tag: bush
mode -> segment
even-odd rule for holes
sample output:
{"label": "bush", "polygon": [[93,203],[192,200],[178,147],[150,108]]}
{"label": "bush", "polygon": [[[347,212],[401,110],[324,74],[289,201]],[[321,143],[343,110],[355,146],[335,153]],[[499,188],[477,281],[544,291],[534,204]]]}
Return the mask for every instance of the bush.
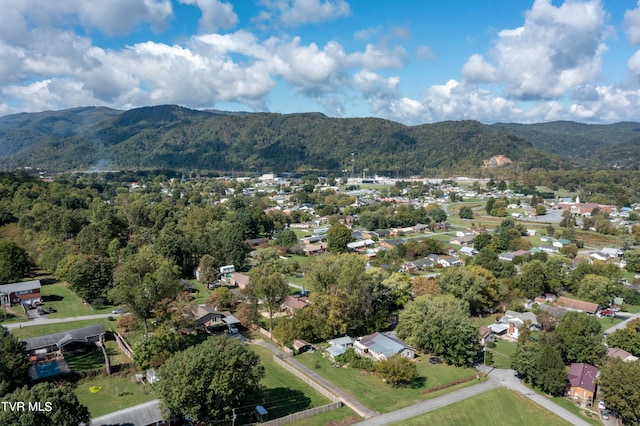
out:
{"label": "bush", "polygon": [[343,364],[348,364],[350,368],[360,369],[365,370],[370,372],[375,370],[374,365],[372,360],[368,358],[363,358],[356,354],[353,348],[349,348],[345,353],[335,358],[338,363]]}
{"label": "bush", "polygon": [[389,382],[394,386],[407,385],[413,382],[418,376],[416,364],[406,358],[399,355],[394,355],[393,357],[380,361],[375,366],[375,371],[384,379]]}
{"label": "bush", "polygon": [[491,349],[496,347],[497,346],[495,342],[491,341],[487,342],[486,346],[487,348],[491,348]]}

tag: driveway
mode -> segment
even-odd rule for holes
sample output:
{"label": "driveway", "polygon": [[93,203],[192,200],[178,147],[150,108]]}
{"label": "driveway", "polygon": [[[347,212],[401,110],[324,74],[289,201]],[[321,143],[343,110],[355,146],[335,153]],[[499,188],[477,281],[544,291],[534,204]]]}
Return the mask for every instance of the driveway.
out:
{"label": "driveway", "polygon": [[32,326],[45,325],[49,324],[71,322],[83,320],[99,319],[103,318],[114,317],[116,316],[110,313],[108,314],[100,314],[81,316],[75,317],[57,318],[53,319],[49,318],[45,315],[39,316],[31,320],[26,322],[14,323],[9,323],[3,324],[1,325],[10,330],[15,329]]}

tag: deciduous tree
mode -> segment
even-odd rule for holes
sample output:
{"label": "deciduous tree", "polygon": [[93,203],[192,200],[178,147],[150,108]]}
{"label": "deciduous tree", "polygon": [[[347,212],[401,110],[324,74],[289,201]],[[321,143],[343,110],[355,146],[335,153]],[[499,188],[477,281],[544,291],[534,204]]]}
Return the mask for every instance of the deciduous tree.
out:
{"label": "deciduous tree", "polygon": [[21,279],[27,274],[30,264],[29,258],[26,251],[11,240],[4,239],[0,239],[0,283],[4,283]]}
{"label": "deciduous tree", "polygon": [[346,226],[340,223],[332,224],[327,233],[327,241],[328,247],[331,252],[335,254],[345,253],[348,251],[347,244],[353,240],[350,229]]}
{"label": "deciduous tree", "polygon": [[232,339],[225,336],[217,336],[208,339],[202,343],[175,354],[158,370],[161,380],[157,382],[156,388],[160,398],[163,411],[172,415],[183,416],[194,422],[215,423],[231,419],[233,415],[232,408],[249,406],[259,398],[260,382],[264,375],[264,369],[257,354],[246,345],[241,344],[237,339]]}
{"label": "deciduous tree", "polygon": [[249,293],[254,299],[263,301],[269,313],[269,327],[271,332],[273,327],[273,314],[278,311],[280,306],[285,299],[289,291],[288,285],[284,277],[273,263],[267,263],[253,268],[249,273],[250,278]]}
{"label": "deciduous tree", "polygon": [[585,362],[594,365],[599,365],[606,350],[602,342],[603,339],[602,328],[596,317],[584,313],[575,311],[571,311],[564,315],[556,329],[556,334],[561,344],[563,358],[566,363],[577,362]]}
{"label": "deciduous tree", "polygon": [[600,374],[598,382],[602,398],[606,401],[607,407],[616,411],[621,415],[625,424],[637,424],[640,420],[640,379],[640,362],[625,362],[616,358],[611,358],[600,370]]}
{"label": "deciduous tree", "polygon": [[24,347],[24,343],[21,342],[3,326],[0,326],[0,396],[12,391],[18,386],[24,382],[29,366],[29,362]]}

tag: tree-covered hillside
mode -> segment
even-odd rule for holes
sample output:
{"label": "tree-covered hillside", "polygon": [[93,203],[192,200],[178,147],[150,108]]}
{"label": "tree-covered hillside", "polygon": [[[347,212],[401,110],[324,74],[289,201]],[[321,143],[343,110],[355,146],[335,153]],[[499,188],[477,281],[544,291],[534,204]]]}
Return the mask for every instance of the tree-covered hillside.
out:
{"label": "tree-covered hillside", "polygon": [[[155,106],[136,109],[120,113],[112,110],[93,108],[63,111],[56,113],[20,114],[24,120],[12,115],[0,119],[0,167],[7,168],[27,166],[58,170],[88,169],[94,167],[126,169],[161,168],[231,171],[299,171],[312,170],[339,172],[352,166],[357,170],[404,175],[423,173],[435,169],[463,172],[483,167],[483,161],[497,155],[508,157],[520,168],[525,170],[536,167],[556,168],[564,163],[558,157],[533,148],[529,143],[504,130],[472,121],[446,122],[411,127],[378,118],[330,118],[318,113],[293,114],[255,113],[234,114],[192,110],[176,106]],[[85,119],[80,121],[78,111],[83,111]]]}

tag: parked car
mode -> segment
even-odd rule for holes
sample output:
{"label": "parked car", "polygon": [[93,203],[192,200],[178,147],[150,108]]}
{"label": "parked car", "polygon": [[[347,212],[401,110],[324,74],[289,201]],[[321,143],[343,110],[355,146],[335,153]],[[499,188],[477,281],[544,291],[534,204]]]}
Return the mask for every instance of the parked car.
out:
{"label": "parked car", "polygon": [[604,420],[608,420],[609,418],[609,414],[610,414],[609,410],[605,410],[607,409],[601,411],[601,418]]}
{"label": "parked car", "polygon": [[598,400],[597,407],[598,405],[598,409],[603,410],[607,409],[606,408],[605,404],[603,400]]}
{"label": "parked car", "polygon": [[124,308],[118,308],[114,310],[112,310],[112,314],[121,314],[125,312]]}
{"label": "parked car", "polygon": [[236,334],[238,333],[238,329],[234,326],[233,325],[229,325],[228,327],[229,331],[229,333]]}
{"label": "parked car", "polygon": [[430,357],[429,360],[430,363],[433,364],[438,364],[442,363],[442,362],[441,358],[437,357]]}
{"label": "parked car", "polygon": [[54,308],[50,306],[45,306],[47,307],[44,307],[45,312],[48,313],[54,313],[56,312],[56,308],[55,310]]}
{"label": "parked car", "polygon": [[41,307],[39,307],[38,306],[37,311],[39,315],[44,315],[46,314],[45,310]]}

